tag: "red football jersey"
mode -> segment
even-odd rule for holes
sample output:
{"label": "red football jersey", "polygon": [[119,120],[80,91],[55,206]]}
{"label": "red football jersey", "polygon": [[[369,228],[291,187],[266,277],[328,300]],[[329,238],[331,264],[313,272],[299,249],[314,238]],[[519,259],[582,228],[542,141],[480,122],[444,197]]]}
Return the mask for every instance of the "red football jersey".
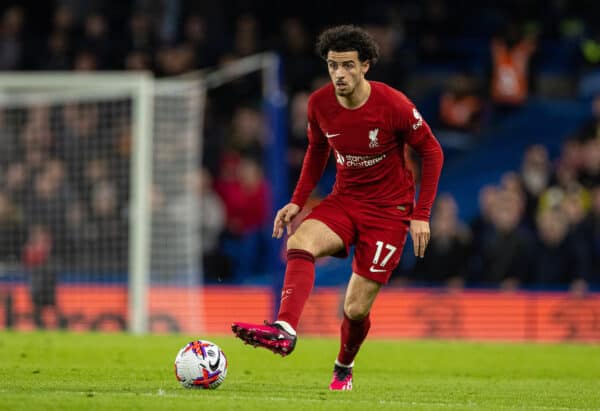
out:
{"label": "red football jersey", "polygon": [[370,81],[371,93],[367,100],[361,107],[354,109],[344,108],[336,99],[334,88],[331,83],[314,92],[308,101],[308,135],[309,143],[300,178],[291,201],[302,207],[323,173],[331,150],[335,154],[337,173],[333,192],[345,195],[358,200],[383,205],[410,206],[414,203],[415,191],[414,179],[405,161],[405,144],[411,145],[422,158],[421,186],[418,201],[410,219],[428,220],[437,188],[443,157],[441,149],[430,129],[413,104],[404,94],[380,82]]}

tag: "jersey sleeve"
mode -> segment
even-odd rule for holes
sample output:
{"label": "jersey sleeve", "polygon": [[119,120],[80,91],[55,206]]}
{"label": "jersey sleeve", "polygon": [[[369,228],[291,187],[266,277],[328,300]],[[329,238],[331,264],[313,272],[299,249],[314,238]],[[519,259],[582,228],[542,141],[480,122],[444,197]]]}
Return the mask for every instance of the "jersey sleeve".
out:
{"label": "jersey sleeve", "polygon": [[429,220],[431,210],[437,191],[439,179],[443,163],[443,152],[439,143],[433,134],[429,126],[422,117],[412,102],[406,97],[399,92],[395,97],[394,105],[393,125],[396,130],[397,134],[403,137],[405,142],[415,150],[419,155],[421,159],[421,179],[418,198],[412,215],[412,219],[425,221]]}
{"label": "jersey sleeve", "polygon": [[321,177],[326,167],[330,152],[330,147],[325,136],[318,123],[314,110],[314,105],[312,99],[308,102],[308,123],[307,127],[308,147],[304,158],[300,176],[292,197],[291,202],[298,205],[302,208]]}

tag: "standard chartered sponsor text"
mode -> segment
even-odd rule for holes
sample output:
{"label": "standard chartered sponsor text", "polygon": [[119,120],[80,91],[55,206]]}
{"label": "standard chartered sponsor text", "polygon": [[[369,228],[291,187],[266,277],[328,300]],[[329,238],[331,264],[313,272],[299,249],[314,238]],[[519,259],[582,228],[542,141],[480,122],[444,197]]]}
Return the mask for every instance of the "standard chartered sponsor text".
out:
{"label": "standard chartered sponsor text", "polygon": [[348,155],[343,156],[346,160],[344,165],[347,167],[358,168],[370,167],[378,163],[386,157],[386,154],[380,154],[382,155],[372,156]]}

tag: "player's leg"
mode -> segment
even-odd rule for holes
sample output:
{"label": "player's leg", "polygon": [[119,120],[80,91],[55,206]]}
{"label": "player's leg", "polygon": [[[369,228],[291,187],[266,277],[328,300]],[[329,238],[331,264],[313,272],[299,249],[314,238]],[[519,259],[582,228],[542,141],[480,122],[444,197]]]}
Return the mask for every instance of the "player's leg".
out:
{"label": "player's leg", "polygon": [[289,354],[294,349],[296,341],[296,329],[303,309],[313,287],[315,275],[314,263],[316,258],[341,252],[346,253],[353,235],[353,225],[349,218],[339,206],[333,198],[322,202],[300,225],[294,234],[287,241],[287,265],[281,297],[281,302],[277,321],[272,324],[266,323],[262,325],[243,323],[233,323],[232,329],[236,336],[248,343],[257,346],[261,346],[285,356]]}
{"label": "player's leg", "polygon": [[344,241],[334,231],[321,221],[314,219],[307,219],[300,226],[294,234],[287,241],[287,264],[277,321],[289,332],[295,333],[302,311],[314,285],[315,273],[315,258],[334,254],[345,248]]}
{"label": "player's leg", "polygon": [[343,311],[344,317],[341,326],[341,334],[340,349],[335,363],[333,376],[330,386],[330,390],[352,390],[352,368],[354,364],[354,359],[367,335],[370,327],[370,319],[369,314],[373,303],[382,285],[375,281],[362,277],[354,272],[349,282],[344,301],[344,307]]}
{"label": "player's leg", "polygon": [[341,366],[351,366],[358,351],[367,334],[370,327],[370,319],[369,314],[373,303],[382,285],[372,280],[362,277],[355,273],[353,273],[349,282],[344,302],[344,317],[341,327],[341,346],[338,354],[337,361]]}
{"label": "player's leg", "polygon": [[353,264],[353,274],[349,283],[344,304],[344,318],[342,322],[340,348],[335,364],[333,378],[330,386],[330,390],[347,390],[352,389],[352,368],[354,364],[354,359],[367,335],[371,324],[369,315],[371,307],[382,285],[387,283],[393,270],[398,265],[407,236],[409,226],[407,222],[399,219],[394,215],[374,218],[370,217],[378,214],[371,212],[365,212],[358,225],[358,237]]}

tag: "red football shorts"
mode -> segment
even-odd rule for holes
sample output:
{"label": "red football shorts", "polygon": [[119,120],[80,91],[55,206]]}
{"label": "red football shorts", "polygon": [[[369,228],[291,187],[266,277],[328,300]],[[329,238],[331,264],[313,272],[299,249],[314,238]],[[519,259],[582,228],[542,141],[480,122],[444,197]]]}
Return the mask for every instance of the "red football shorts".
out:
{"label": "red football shorts", "polygon": [[350,246],[355,245],[355,252],[352,265],[353,272],[364,277],[383,284],[388,282],[392,272],[399,264],[403,249],[409,229],[412,205],[380,206],[355,200],[346,196],[335,194],[330,194],[307,215],[306,219],[313,219],[323,222],[343,240],[345,248],[335,257],[347,257]]}

